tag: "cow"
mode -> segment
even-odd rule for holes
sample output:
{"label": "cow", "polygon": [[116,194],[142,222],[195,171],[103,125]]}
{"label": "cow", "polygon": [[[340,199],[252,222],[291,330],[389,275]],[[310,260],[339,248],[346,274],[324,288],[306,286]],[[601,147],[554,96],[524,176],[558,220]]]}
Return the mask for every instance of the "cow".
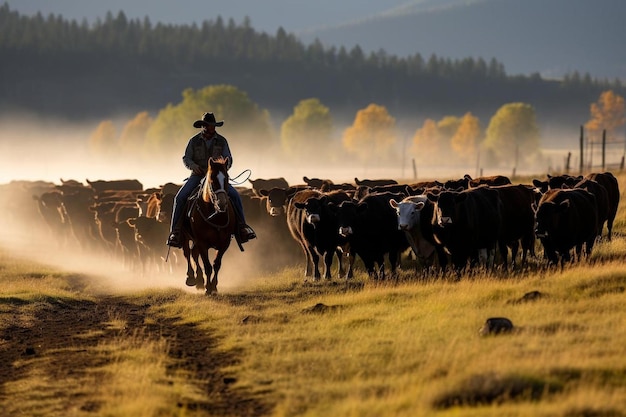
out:
{"label": "cow", "polygon": [[139,191],[143,190],[143,184],[139,181],[135,179],[115,180],[101,180],[91,181],[88,179],[86,179],[87,184],[94,190],[98,193],[109,190],[134,190]]}
{"label": "cow", "polygon": [[514,268],[516,261],[517,253],[521,241],[522,253],[521,265],[525,265],[528,253],[534,254],[535,237],[534,232],[534,213],[532,205],[535,201],[535,193],[533,187],[522,184],[506,184],[508,185],[493,186],[492,189],[497,191],[502,204],[501,209],[501,230],[498,244],[504,268],[508,269],[508,248],[511,248],[511,261]]}
{"label": "cow", "polygon": [[537,189],[542,194],[546,192],[550,189],[555,189],[562,188],[564,185],[568,188],[573,188],[576,184],[584,178],[581,176],[573,176],[568,174],[554,175],[547,174],[547,179],[545,180],[533,179],[532,183]]}
{"label": "cow", "polygon": [[38,210],[49,229],[50,233],[57,243],[63,248],[66,244],[71,232],[69,219],[62,200],[62,194],[56,190],[42,193],[41,195],[33,195],[33,199],[37,201]]}
{"label": "cow", "polygon": [[371,186],[361,185],[357,186],[356,190],[354,194],[354,199],[359,200],[369,194],[374,193],[388,192],[395,193],[400,193],[406,196],[410,195],[413,191],[411,187],[406,184],[387,184],[389,185]]}
{"label": "cow", "polygon": [[339,233],[347,242],[344,246],[345,252],[352,257],[351,263],[356,255],[360,257],[370,277],[377,279],[385,279],[385,256],[386,254],[391,268],[391,274],[395,276],[401,253],[410,247],[403,231],[398,229],[396,211],[390,206],[390,199],[400,200],[404,198],[403,194],[386,192],[367,195],[359,201],[352,200],[343,202],[336,208]]}
{"label": "cow", "polygon": [[[611,172],[606,172],[602,173],[591,173],[585,176],[585,178],[596,181],[607,190],[608,196],[609,208],[607,218],[607,226],[608,232],[607,237],[610,242],[611,239],[614,220],[616,216],[620,199],[620,193],[618,181]],[[602,232],[601,228],[600,232]]]}
{"label": "cow", "polygon": [[499,186],[511,184],[511,180],[507,177],[502,175],[483,176],[473,179],[468,175],[466,173],[466,177],[468,178],[468,188],[475,188],[481,185]]}
{"label": "cow", "polygon": [[398,184],[399,183],[395,180],[391,179],[367,179],[359,180],[356,176],[355,179],[355,183],[357,186],[361,186],[361,185],[370,187],[379,186]]}
{"label": "cow", "polygon": [[105,243],[102,239],[96,219],[95,213],[89,209],[95,204],[95,193],[93,189],[89,187],[64,184],[55,186],[62,192],[62,200],[71,225],[72,232],[81,247],[86,250],[97,250],[105,248]]}
{"label": "cow", "polygon": [[590,192],[595,196],[597,207],[597,219],[598,223],[597,228],[597,235],[599,239],[601,237],[603,228],[609,217],[610,207],[609,195],[607,189],[596,181],[586,178],[581,179],[573,188],[583,189]]}
{"label": "cow", "polygon": [[268,190],[264,189],[259,190],[259,195],[265,198],[267,213],[271,216],[281,216],[286,214],[286,209],[290,199],[300,190],[310,188],[307,186],[294,186],[286,188],[281,188],[275,187]]}
{"label": "cow", "polygon": [[138,245],[144,273],[152,271],[153,266],[158,271],[166,271],[163,259],[160,253],[163,249],[169,233],[169,224],[165,222],[161,222],[154,218],[149,218],[145,216],[140,216],[126,220],[129,224],[134,227],[135,233],[135,238]]}
{"label": "cow", "polygon": [[445,190],[438,194],[428,193],[428,198],[436,204],[433,228],[435,237],[446,249],[450,253],[452,261],[459,275],[467,266],[468,259],[471,267],[478,264],[480,252],[494,253],[500,236],[501,224],[501,203],[498,192],[486,186],[481,187],[458,191]]}
{"label": "cow", "polygon": [[115,252],[120,255],[123,265],[130,270],[138,270],[141,264],[141,261],[138,243],[136,239],[134,226],[130,224],[135,219],[127,219],[123,221],[113,223],[112,227],[116,230],[117,236]]}
{"label": "cow", "polygon": [[535,232],[543,245],[545,255],[551,264],[558,264],[560,259],[561,269],[565,263],[571,260],[570,252],[574,247],[579,261],[581,257],[583,244],[588,257],[591,253],[597,234],[597,206],[595,196],[584,189],[575,189],[556,189],[548,190],[542,197],[539,203],[535,208],[536,227]]}
{"label": "cow", "polygon": [[300,246],[305,256],[305,277],[313,277],[317,280],[321,278],[321,274],[318,269],[314,274],[312,266],[319,262],[319,256],[316,252],[312,244],[314,240],[314,225],[306,221],[306,212],[304,208],[299,207],[298,203],[305,204],[309,198],[316,197],[323,195],[319,190],[311,189],[306,189],[297,192],[290,200],[287,208],[286,221],[289,230],[293,238]]}
{"label": "cow", "polygon": [[303,201],[298,201],[294,202],[294,208],[305,211],[298,214],[304,216],[306,223],[311,226],[308,230],[308,233],[303,233],[302,237],[308,241],[305,244],[311,252],[315,278],[319,279],[321,275],[318,264],[320,255],[324,258],[325,269],[324,278],[328,279],[332,279],[331,268],[334,254],[338,259],[338,273],[340,277],[346,276],[348,278],[353,277],[353,272],[351,268],[346,273],[344,269],[342,251],[338,248],[344,243],[338,233],[338,228],[336,212],[332,207],[340,204],[344,201],[351,201],[352,197],[347,193],[343,191],[335,191],[328,193],[324,193],[320,195],[314,195]]}
{"label": "cow", "polygon": [[434,214],[434,203],[428,199],[425,195],[407,196],[399,202],[394,199],[390,200],[390,206],[396,210],[399,231],[400,230],[404,231],[408,241],[417,259],[426,267],[434,266],[435,254],[442,270],[445,270],[447,263],[447,257],[443,245],[437,242],[434,236],[432,221]]}
{"label": "cow", "polygon": [[450,190],[457,190],[460,188],[466,189],[479,187],[481,185],[485,185],[496,186],[501,185],[512,184],[509,178],[505,176],[500,175],[488,176],[483,176],[473,179],[469,174],[465,174],[462,179],[453,180],[449,180],[444,183],[443,188]]}
{"label": "cow", "polygon": [[252,186],[253,191],[257,196],[261,196],[259,192],[263,189],[267,190],[275,187],[280,188],[289,188],[289,184],[284,177],[277,177],[279,178],[261,179],[261,178],[253,180],[252,179],[248,179]]}
{"label": "cow", "polygon": [[309,187],[317,189],[321,189],[323,185],[332,185],[333,181],[329,179],[313,178],[308,178],[307,176],[303,176],[303,180]]}

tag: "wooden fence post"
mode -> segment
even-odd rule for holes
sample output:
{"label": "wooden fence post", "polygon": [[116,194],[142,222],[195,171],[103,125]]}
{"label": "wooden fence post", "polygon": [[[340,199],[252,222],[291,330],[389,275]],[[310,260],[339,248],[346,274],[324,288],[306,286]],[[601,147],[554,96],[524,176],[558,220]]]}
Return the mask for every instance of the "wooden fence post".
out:
{"label": "wooden fence post", "polygon": [[584,127],[582,124],[580,127],[580,157],[579,170],[579,174],[582,175],[583,171],[583,163],[584,143]]}

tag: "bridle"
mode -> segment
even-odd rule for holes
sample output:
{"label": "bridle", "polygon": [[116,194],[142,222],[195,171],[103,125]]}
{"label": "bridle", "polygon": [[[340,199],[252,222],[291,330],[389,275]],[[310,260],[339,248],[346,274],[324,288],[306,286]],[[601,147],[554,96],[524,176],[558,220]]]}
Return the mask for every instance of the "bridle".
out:
{"label": "bridle", "polygon": [[[197,209],[204,221],[217,228],[222,228],[227,226],[230,222],[230,214],[228,208],[228,195],[226,190],[226,186],[228,179],[228,175],[222,171],[218,171],[216,175],[217,177],[215,182],[213,178],[206,178],[208,181],[207,187],[210,201],[213,203],[214,211],[209,215],[203,213],[199,204],[195,204]],[[213,217],[222,213],[226,213],[226,217],[224,221],[217,224],[212,221]],[[214,182],[219,183],[219,188],[214,187]],[[222,201],[223,203],[220,202],[220,196],[223,196]]]}

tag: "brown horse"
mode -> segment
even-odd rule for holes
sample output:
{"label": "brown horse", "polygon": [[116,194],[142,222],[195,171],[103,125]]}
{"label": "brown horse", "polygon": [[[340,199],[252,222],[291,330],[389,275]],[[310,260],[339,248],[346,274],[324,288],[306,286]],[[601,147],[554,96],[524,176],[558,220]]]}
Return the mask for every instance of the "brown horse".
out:
{"label": "brown horse", "polygon": [[[183,230],[185,237],[183,241],[183,252],[188,264],[186,284],[200,289],[204,287],[203,265],[206,278],[206,294],[217,292],[218,274],[221,267],[222,258],[230,245],[232,237],[236,230],[237,220],[235,212],[226,190],[229,178],[227,169],[228,159],[222,158],[216,159],[210,158],[209,167],[202,187],[201,196],[192,200],[186,211],[187,213],[184,223]],[[212,247],[217,253],[212,264],[209,258],[209,251]],[[193,258],[195,265],[195,272],[190,259]],[[202,261],[202,266],[199,261],[200,257]]]}

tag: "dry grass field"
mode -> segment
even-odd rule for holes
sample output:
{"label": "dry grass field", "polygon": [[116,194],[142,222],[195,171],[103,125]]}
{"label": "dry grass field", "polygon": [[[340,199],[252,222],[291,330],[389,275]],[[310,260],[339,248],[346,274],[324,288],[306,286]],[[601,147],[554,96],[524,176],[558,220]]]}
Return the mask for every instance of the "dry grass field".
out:
{"label": "dry grass field", "polygon": [[[612,241],[600,240],[588,261],[561,269],[541,267],[542,259],[532,259],[528,268],[511,273],[474,273],[456,278],[417,276],[407,266],[397,279],[375,283],[359,269],[354,280],[305,281],[299,262],[277,271],[254,273],[248,265],[238,270],[237,260],[247,257],[236,249],[224,263],[219,294],[210,297],[184,286],[184,276],[134,276],[105,261],[88,258],[78,262],[79,253],[59,254],[52,243],[39,237],[26,239],[14,228],[0,239],[0,415],[55,416],[505,416],[626,417],[626,210],[624,206],[626,175],[618,175],[622,197]],[[515,327],[508,333],[481,337],[478,330],[491,317],[508,317]]]}

